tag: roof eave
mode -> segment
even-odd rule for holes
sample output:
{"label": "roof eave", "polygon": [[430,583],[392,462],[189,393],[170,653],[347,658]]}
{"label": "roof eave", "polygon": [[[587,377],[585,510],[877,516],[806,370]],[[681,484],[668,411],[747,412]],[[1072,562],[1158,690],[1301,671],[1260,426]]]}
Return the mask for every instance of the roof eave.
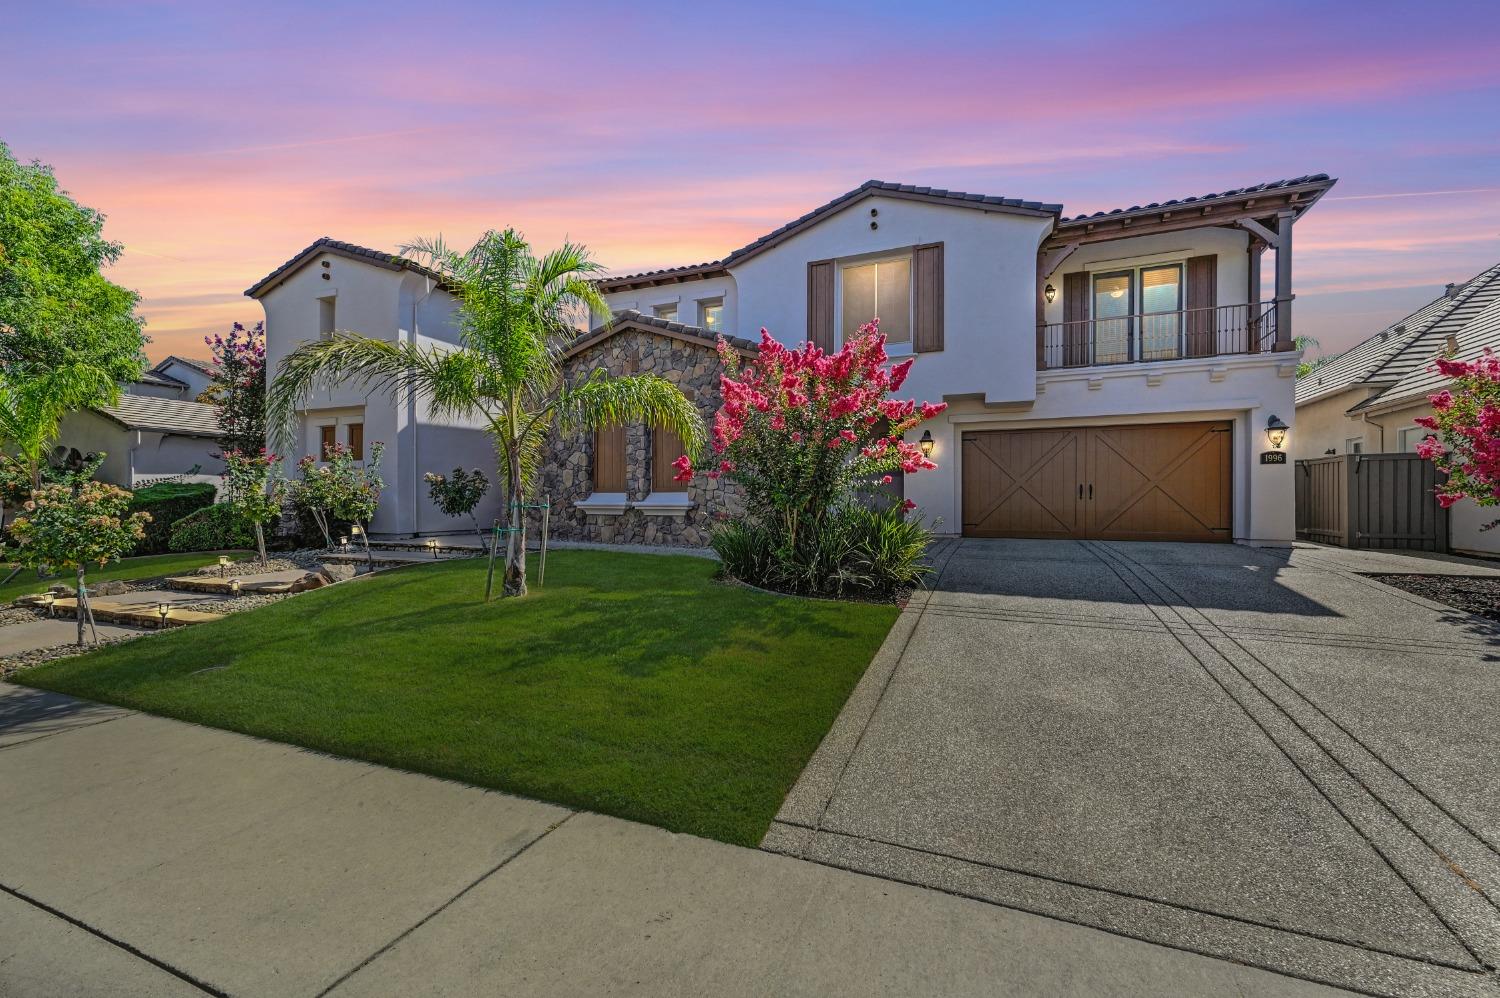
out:
{"label": "roof eave", "polygon": [[393,271],[410,270],[436,282],[439,287],[447,287],[441,275],[404,258],[393,255],[387,259],[354,252],[339,245],[328,237],[322,237],[243,292],[246,297],[259,299],[285,282],[317,256],[324,253]]}

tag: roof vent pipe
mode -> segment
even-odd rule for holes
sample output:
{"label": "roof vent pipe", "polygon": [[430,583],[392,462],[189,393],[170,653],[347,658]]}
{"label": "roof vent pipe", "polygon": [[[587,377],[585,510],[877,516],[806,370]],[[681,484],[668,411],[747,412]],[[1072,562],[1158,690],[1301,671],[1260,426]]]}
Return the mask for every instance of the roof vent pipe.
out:
{"label": "roof vent pipe", "polygon": [[1454,283],[1449,283],[1445,285],[1445,296],[1450,298],[1454,296],[1458,289],[1458,285]]}

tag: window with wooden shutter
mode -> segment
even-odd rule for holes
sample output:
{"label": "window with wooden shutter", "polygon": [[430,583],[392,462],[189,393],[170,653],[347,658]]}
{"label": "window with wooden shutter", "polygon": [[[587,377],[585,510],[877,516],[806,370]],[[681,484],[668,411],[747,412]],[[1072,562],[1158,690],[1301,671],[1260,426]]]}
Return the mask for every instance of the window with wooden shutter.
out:
{"label": "window with wooden shutter", "polygon": [[326,460],[331,449],[336,445],[336,426],[332,424],[319,426],[319,450],[316,456],[319,461]]}
{"label": "window with wooden shutter", "polygon": [[935,243],[916,247],[913,254],[913,302],[914,325],[913,348],[916,352],[936,352],[944,349],[944,265],[943,243]]}
{"label": "window with wooden shutter", "polygon": [[833,260],[808,263],[808,304],[807,327],[807,340],[825,351],[832,351],[834,344],[835,314],[835,265]]}
{"label": "window with wooden shutter", "polygon": [[1063,331],[1063,366],[1081,366],[1089,363],[1090,351],[1089,304],[1090,288],[1089,273],[1080,271],[1063,275],[1064,288]]}
{"label": "window with wooden shutter", "polygon": [[597,429],[594,438],[593,471],[593,490],[599,493],[626,493],[625,440],[625,429],[622,425]]}
{"label": "window with wooden shutter", "polygon": [[347,441],[353,460],[362,461],[364,456],[363,423],[349,423],[347,429]]}
{"label": "window with wooden shutter", "polygon": [[[1219,351],[1217,323],[1217,255],[1204,255],[1190,258],[1186,261],[1186,306],[1187,310],[1186,355],[1196,357],[1216,355]],[[1240,349],[1237,344],[1233,349]]]}
{"label": "window with wooden shutter", "polygon": [[672,464],[686,453],[679,436],[671,431],[661,428],[655,428],[652,432],[651,444],[652,460],[651,492],[686,492],[688,483],[673,480],[678,472]]}

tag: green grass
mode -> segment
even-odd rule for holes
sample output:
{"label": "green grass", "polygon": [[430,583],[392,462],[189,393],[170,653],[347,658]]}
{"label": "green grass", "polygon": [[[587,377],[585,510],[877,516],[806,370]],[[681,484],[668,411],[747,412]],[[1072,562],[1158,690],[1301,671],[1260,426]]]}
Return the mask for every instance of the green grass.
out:
{"label": "green grass", "polygon": [[894,606],[802,600],[715,583],[713,563],[699,558],[562,550],[549,555],[545,586],[525,598],[483,604],[484,563],[478,559],[407,568],[303,595],[227,619],[48,663],[14,677],[22,683],[601,812],[740,844],[756,844],[897,616]]}
{"label": "green grass", "polygon": [[[212,551],[208,552],[177,553],[145,556],[124,559],[100,569],[97,565],[88,567],[85,580],[89,583],[111,580],[125,580],[130,581],[189,573],[203,566],[217,564],[218,555],[229,554],[238,560],[250,556],[250,551]],[[43,591],[55,582],[63,581],[71,585],[77,576],[71,571],[61,576],[50,576],[39,581],[33,569],[25,569],[10,582],[0,586],[0,603],[7,603],[21,596]],[[0,579],[11,573],[9,565],[0,565]]]}

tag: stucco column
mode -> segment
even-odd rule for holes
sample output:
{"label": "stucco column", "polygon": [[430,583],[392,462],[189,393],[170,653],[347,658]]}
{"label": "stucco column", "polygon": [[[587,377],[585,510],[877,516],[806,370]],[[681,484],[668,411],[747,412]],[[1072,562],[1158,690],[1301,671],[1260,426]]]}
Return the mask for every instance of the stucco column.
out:
{"label": "stucco column", "polygon": [[1276,251],[1276,267],[1275,280],[1277,324],[1275,350],[1279,352],[1293,350],[1295,346],[1292,328],[1292,241],[1294,214],[1289,211],[1278,214],[1278,237]]}

